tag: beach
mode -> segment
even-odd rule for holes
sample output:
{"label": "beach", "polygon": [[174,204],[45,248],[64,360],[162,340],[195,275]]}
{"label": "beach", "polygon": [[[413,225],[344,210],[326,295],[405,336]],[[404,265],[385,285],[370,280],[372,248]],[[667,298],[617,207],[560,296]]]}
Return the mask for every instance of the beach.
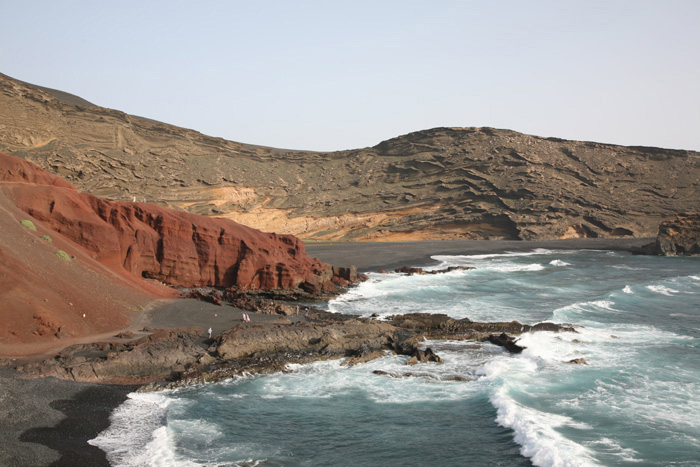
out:
{"label": "beach", "polygon": [[[121,404],[137,386],[104,385],[76,382],[51,378],[24,379],[12,368],[13,360],[5,360],[0,373],[0,465],[14,466],[109,465],[103,451],[86,443],[109,425],[109,416],[112,410]],[[510,241],[438,241],[385,243],[319,244],[306,245],[309,255],[338,266],[355,265],[361,271],[375,271],[381,268],[390,269],[401,266],[423,266],[432,264],[431,256],[445,254],[458,255],[530,250],[537,248],[568,249],[626,250],[649,243],[652,239],[624,239],[565,240],[532,242]],[[133,327],[171,328],[187,326],[212,327],[214,336],[240,322],[240,311],[193,300],[178,299],[154,302]],[[278,316],[251,313],[250,318],[255,323],[275,322]],[[206,339],[203,335],[201,343],[206,348]]]}

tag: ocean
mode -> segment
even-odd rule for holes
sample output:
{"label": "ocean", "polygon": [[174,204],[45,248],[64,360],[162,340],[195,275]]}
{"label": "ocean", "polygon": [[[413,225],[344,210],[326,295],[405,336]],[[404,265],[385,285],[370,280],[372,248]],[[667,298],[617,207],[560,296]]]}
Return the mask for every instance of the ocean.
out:
{"label": "ocean", "polygon": [[[425,341],[445,362],[405,366],[408,357],[391,355],[346,369],[337,360],[290,366],[288,373],[234,378],[223,382],[157,393],[135,393],[111,415],[111,426],[90,443],[102,448],[113,466],[556,466],[700,466],[700,258],[635,256],[621,251],[537,250],[497,254],[437,256],[427,269],[470,265],[477,269],[434,275],[369,274],[369,279],[326,305],[331,312],[383,317],[410,312],[442,313],[476,321],[517,321],[528,324],[546,321],[576,325],[576,333],[537,332],[522,335],[517,343],[527,348],[520,354],[510,354],[494,344],[464,341]],[[582,357],[587,364],[567,363]]]}

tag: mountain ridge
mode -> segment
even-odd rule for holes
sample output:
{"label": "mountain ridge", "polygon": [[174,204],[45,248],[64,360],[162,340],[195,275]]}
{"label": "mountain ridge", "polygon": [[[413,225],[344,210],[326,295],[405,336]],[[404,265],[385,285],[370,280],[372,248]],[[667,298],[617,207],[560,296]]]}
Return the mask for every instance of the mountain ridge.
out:
{"label": "mountain ridge", "polygon": [[0,116],[0,150],[28,159],[89,192],[112,199],[149,201],[195,213],[223,217],[263,230],[294,234],[308,241],[349,240],[419,240],[473,238],[540,240],[560,238],[654,236],[660,222],[680,212],[697,211],[700,185],[700,153],[692,151],[574,141],[489,128],[433,128],[391,138],[372,147],[332,152],[293,151],[239,143],[100,107],[78,106],[8,77],[0,76],[0,103],[5,110]]}

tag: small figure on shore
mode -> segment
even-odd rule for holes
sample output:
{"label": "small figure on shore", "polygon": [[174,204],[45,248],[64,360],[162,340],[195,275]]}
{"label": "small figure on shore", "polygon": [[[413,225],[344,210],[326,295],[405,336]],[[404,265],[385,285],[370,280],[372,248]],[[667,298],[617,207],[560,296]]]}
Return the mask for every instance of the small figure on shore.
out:
{"label": "small figure on shore", "polygon": [[250,322],[250,319],[248,314],[247,313],[243,313],[243,321],[246,322]]}
{"label": "small figure on shore", "polygon": [[212,335],[212,331],[213,333],[211,326],[208,330],[208,338],[211,339]]}

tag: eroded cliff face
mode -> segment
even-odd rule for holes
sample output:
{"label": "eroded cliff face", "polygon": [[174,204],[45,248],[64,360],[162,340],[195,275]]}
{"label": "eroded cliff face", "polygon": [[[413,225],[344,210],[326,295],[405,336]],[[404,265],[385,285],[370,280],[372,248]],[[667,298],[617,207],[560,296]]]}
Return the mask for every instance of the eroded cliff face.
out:
{"label": "eroded cliff face", "polygon": [[689,213],[680,215],[676,219],[665,221],[660,225],[655,246],[655,253],[664,256],[700,256],[700,213]]}
{"label": "eroded cliff face", "polygon": [[263,230],[294,234],[306,239],[355,240],[411,240],[465,238],[540,239],[655,235],[660,222],[680,212],[697,211],[700,186],[700,154],[696,152],[620,146],[530,136],[511,131],[486,128],[440,128],[408,134],[368,148],[327,153],[282,150],[237,143],[107,109],[38,88],[0,75],[0,147],[62,176],[85,191],[115,200],[145,200],[195,213],[228,218]]}
{"label": "eroded cliff face", "polygon": [[75,187],[20,159],[0,154],[0,180],[4,181],[0,189],[16,206],[46,227],[61,234],[91,253],[92,257],[108,267],[174,285],[186,287],[207,286],[227,287],[235,286],[247,289],[294,289],[304,283],[318,284],[331,279],[332,273],[330,266],[306,255],[303,243],[293,236],[266,233],[237,224],[230,220],[213,218],[175,211],[148,203],[135,203],[106,200],[87,193],[78,193]]}

